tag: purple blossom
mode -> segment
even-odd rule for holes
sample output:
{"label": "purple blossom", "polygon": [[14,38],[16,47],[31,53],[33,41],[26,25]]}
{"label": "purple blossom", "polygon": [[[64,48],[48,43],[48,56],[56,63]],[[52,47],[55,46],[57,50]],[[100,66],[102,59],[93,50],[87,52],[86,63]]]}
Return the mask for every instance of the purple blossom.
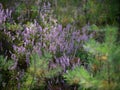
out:
{"label": "purple blossom", "polygon": [[81,37],[81,39],[86,41],[87,39],[88,41],[88,36],[85,34],[84,33]]}
{"label": "purple blossom", "polygon": [[5,10],[2,8],[2,4],[0,2],[0,24],[1,24],[6,21],[6,19],[11,17],[11,15],[12,11],[7,9]]}
{"label": "purple blossom", "polygon": [[66,69],[69,65],[70,67],[70,61],[69,57],[64,54],[64,55],[58,58],[55,58],[56,62],[56,64],[60,65],[65,73],[66,71]]}
{"label": "purple blossom", "polygon": [[19,46],[13,45],[13,49],[18,53],[21,54],[25,53],[25,47],[21,46],[17,47]]}
{"label": "purple blossom", "polygon": [[50,42],[49,44],[49,48],[50,52],[55,52],[53,53],[57,52],[69,54],[75,53],[75,49],[81,47],[81,42],[83,42],[87,40],[88,40],[88,35],[86,33],[85,27],[82,35],[80,31],[81,30],[77,30],[71,25],[69,24],[65,27],[67,28],[62,28],[62,25],[58,25],[54,27],[53,26],[45,36],[45,40],[46,42]]}
{"label": "purple blossom", "polygon": [[[7,17],[6,18],[5,12],[2,8],[1,6],[0,9],[0,24],[3,24],[1,23],[5,21]],[[0,3],[0,5],[1,5],[1,4]]]}
{"label": "purple blossom", "polygon": [[42,45],[37,45],[33,47],[33,53],[37,53],[40,57],[42,55],[41,46]]}

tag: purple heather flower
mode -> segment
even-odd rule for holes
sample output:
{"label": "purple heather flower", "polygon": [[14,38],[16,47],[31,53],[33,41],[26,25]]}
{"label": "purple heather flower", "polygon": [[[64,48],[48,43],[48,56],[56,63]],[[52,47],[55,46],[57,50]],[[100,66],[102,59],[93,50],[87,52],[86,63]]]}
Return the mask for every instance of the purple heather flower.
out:
{"label": "purple heather flower", "polygon": [[33,46],[33,53],[37,53],[40,57],[42,55],[41,46],[37,45],[38,46]]}
{"label": "purple heather flower", "polygon": [[57,28],[60,33],[62,30],[62,25],[58,25],[58,26]]}
{"label": "purple heather flower", "polygon": [[25,53],[25,47],[21,46],[17,47],[19,46],[13,45],[13,49],[18,53],[20,54]]}
{"label": "purple heather flower", "polygon": [[87,39],[88,41],[88,36],[85,34],[84,33],[81,37],[81,39],[86,41]]}
{"label": "purple heather flower", "polygon": [[66,27],[66,30],[70,30],[71,26],[69,23]]}
{"label": "purple heather flower", "polygon": [[2,4],[0,2],[0,24],[1,24],[6,21],[6,19],[11,17],[11,15],[12,11],[7,9],[5,10],[2,8]]}
{"label": "purple heather flower", "polygon": [[0,24],[2,24],[2,22],[6,20],[6,14],[5,16],[4,11],[1,7],[0,10]]}
{"label": "purple heather flower", "polygon": [[11,17],[11,15],[12,11],[7,9],[6,10],[6,15],[7,17]]}

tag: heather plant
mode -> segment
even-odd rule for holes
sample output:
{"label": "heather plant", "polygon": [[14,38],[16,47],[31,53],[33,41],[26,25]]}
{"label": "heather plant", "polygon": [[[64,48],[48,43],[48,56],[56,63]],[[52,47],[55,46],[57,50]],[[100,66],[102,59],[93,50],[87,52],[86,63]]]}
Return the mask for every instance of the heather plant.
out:
{"label": "heather plant", "polygon": [[[35,22],[34,24],[26,25],[26,26],[18,24],[14,24],[6,23],[5,31],[4,31],[12,41],[11,42],[16,44],[12,46],[15,50],[17,54],[19,52],[16,50],[19,46],[21,49],[24,44],[24,46],[23,48],[27,47],[27,48],[31,49],[27,51],[31,51],[33,50],[31,48],[34,46],[32,45],[36,45],[36,42],[40,41],[42,44],[42,46],[41,47],[45,49],[45,48],[47,49],[54,54],[56,53],[54,52],[70,54],[69,52],[73,51],[71,50],[70,49],[76,50],[72,53],[76,52],[77,48],[79,48],[80,45],[77,43],[83,43],[83,41],[87,40],[89,36],[88,37],[87,32],[85,28],[81,31],[82,30],[77,30],[69,24],[64,28],[63,29],[62,25],[57,25],[57,23],[54,23],[53,26],[48,26],[50,25],[45,23],[47,23],[46,21],[48,20],[45,20],[49,13],[42,13],[44,14],[40,17],[44,17],[42,19],[43,23],[46,27],[45,28],[41,26],[37,23]],[[44,5],[45,8],[50,6],[48,2],[48,6]],[[51,20],[52,20],[52,17],[47,18]],[[81,36],[78,35],[81,34]],[[53,21],[48,21],[51,22]],[[39,34],[40,32],[40,36]],[[35,46],[33,47],[35,48]],[[40,46],[40,43],[39,44]],[[63,44],[60,44],[61,43]],[[30,45],[27,45],[28,44]]]}
{"label": "heather plant", "polygon": [[[22,85],[22,81],[21,81],[24,75],[25,70],[29,67],[30,63],[30,56],[32,53],[36,53],[40,56],[44,55],[47,53],[44,51],[47,51],[56,57],[56,58],[56,62],[58,63],[51,63],[55,65],[55,66],[59,66],[60,65],[63,69],[65,72],[70,65],[69,61],[70,59],[70,58],[74,57],[76,53],[78,48],[81,48],[84,41],[88,40],[89,36],[87,33],[85,26],[82,30],[83,31],[77,30],[71,25],[70,24],[63,28],[62,25],[57,25],[49,27],[42,28],[36,21],[33,23],[29,23],[24,26],[22,25],[6,23],[6,26],[4,31],[5,33],[9,38],[9,40],[12,44],[13,51],[11,53],[11,57],[14,61],[14,65],[9,69],[12,70],[16,70],[14,71],[19,73],[20,74],[15,73],[15,77],[18,78],[16,84],[19,89]],[[50,73],[53,75],[55,75],[54,73],[55,67],[51,65],[51,66],[53,69],[54,70]],[[30,78],[33,76],[29,76]],[[61,59],[59,60],[57,60],[57,59]],[[51,74],[47,75],[50,76],[50,75]],[[81,34],[80,36],[78,35]]]}
{"label": "heather plant", "polygon": [[[69,24],[64,28],[62,28],[62,25],[58,25],[57,28],[52,28],[52,30],[50,30],[50,34],[48,35],[49,39],[47,39],[51,42],[50,45],[50,49],[54,54],[55,52],[53,51],[55,51],[59,53],[65,53],[63,54],[74,56],[75,53],[78,48],[80,49],[81,48],[83,43],[84,43],[84,41],[88,40],[89,36],[87,33],[87,31],[85,27],[81,30],[77,30],[73,27],[71,27],[73,26]],[[54,48],[53,46],[54,44]],[[56,50],[57,48],[57,51]]]}
{"label": "heather plant", "polygon": [[[117,0],[113,1],[106,0],[102,1],[100,0],[96,1],[80,0],[82,1],[77,0],[73,1],[74,0],[57,0],[53,1],[45,0],[19,0],[17,1],[13,0],[9,1],[9,5],[7,0],[1,0],[2,4],[0,2],[0,54],[7,58],[0,57],[1,61],[0,65],[0,81],[2,89],[8,89],[10,86],[10,89],[42,89],[46,86],[53,90],[52,85],[55,84],[61,83],[66,85],[64,79],[66,79],[70,85],[79,84],[81,89],[115,89],[120,85],[116,84],[119,83],[119,73],[115,73],[119,71],[119,46],[116,42],[117,27],[111,26],[103,26],[107,23],[112,24],[116,24],[116,22],[119,18],[118,7]],[[55,86],[55,90],[59,87]],[[6,74],[10,75],[10,79],[7,75]],[[74,89],[77,88],[76,85]],[[103,85],[106,84],[106,87]]]}
{"label": "heather plant", "polygon": [[0,27],[7,19],[8,21],[11,17],[11,15],[12,11],[8,9],[4,10],[6,9],[3,9],[3,7],[1,3],[0,4]]}
{"label": "heather plant", "polygon": [[[10,39],[6,40],[8,39],[5,40],[11,43],[12,43],[12,47],[14,51],[7,51],[10,52],[12,54],[13,54],[11,58],[17,63],[19,60],[21,64],[21,62],[22,58],[25,62],[25,59],[24,58],[28,57],[31,52],[32,52],[33,48],[35,49],[35,46],[33,45],[37,45],[36,49],[38,47],[39,47],[40,44],[38,44],[40,43],[36,44],[35,40],[38,41],[38,39],[35,39],[42,36],[38,35],[40,36],[36,35],[36,33],[39,34],[41,29],[41,27],[39,26],[34,25],[36,24],[32,24],[28,25],[25,27],[23,25],[17,24],[16,23],[12,24],[8,22],[4,24],[4,28],[3,29],[5,30],[1,31]],[[7,10],[6,12],[8,12],[6,13],[5,12],[4,10],[1,10],[1,18],[4,18],[1,21],[1,23],[6,20],[7,16],[10,17],[7,15],[5,15],[9,13],[10,13],[9,16],[12,13]],[[27,53],[26,55],[24,54]],[[25,30],[23,29],[25,28]],[[27,62],[29,62],[28,60]],[[2,9],[2,6],[1,7]]]}
{"label": "heather plant", "polygon": [[[34,51],[38,53],[40,54],[38,55],[43,55],[45,54],[44,51],[48,51],[49,52],[57,58],[62,56],[65,55],[69,57],[70,58],[74,57],[76,53],[78,48],[81,48],[83,43],[84,43],[84,41],[88,40],[89,36],[86,32],[85,28],[82,29],[84,30],[80,32],[80,30],[76,30],[76,31],[71,29],[72,27],[73,26],[69,25],[65,28],[64,27],[62,31],[62,27],[63,26],[59,25],[55,27],[49,28],[43,28],[42,30],[41,26],[37,25],[39,26],[37,26],[38,28],[34,27],[33,29],[36,31],[33,33],[32,34],[30,39],[30,37],[25,39],[26,40],[30,41],[30,43],[28,43],[29,46],[32,41],[33,47],[33,53]],[[30,26],[32,28],[27,28],[27,30],[31,30],[33,28]],[[77,35],[81,33],[81,36]],[[68,32],[68,36],[66,35]],[[34,23],[33,27],[35,25]],[[32,35],[34,34],[35,32],[35,35]],[[27,42],[25,41],[24,41],[25,43]],[[27,44],[23,44],[26,45],[27,45]],[[34,29],[36,28],[36,30]],[[32,40],[33,38],[33,42]],[[38,37],[40,38],[37,38]],[[30,47],[29,48],[30,50]]]}
{"label": "heather plant", "polygon": [[[15,64],[10,67],[10,70],[15,72],[14,74],[14,78],[18,78],[16,81],[16,85],[19,89],[22,85],[22,81],[21,81],[24,75],[24,73],[29,66],[30,65],[30,56],[32,53],[36,53],[40,55],[39,56],[45,55],[47,53],[44,51],[47,51],[53,55],[57,57],[56,58],[60,57],[62,58],[58,61],[62,63],[57,63],[53,65],[63,66],[63,70],[66,71],[66,67],[69,66],[69,58],[67,59],[68,61],[66,61],[66,57],[61,57],[63,56],[62,52],[63,53],[66,55],[73,57],[73,55],[75,55],[76,50],[80,47],[79,43],[84,43],[82,42],[88,40],[88,37],[86,33],[86,29],[83,29],[83,32],[79,30],[77,30],[71,25],[67,25],[66,28],[63,28],[62,25],[58,25],[56,24],[52,26],[49,26],[49,25],[43,28],[35,21],[32,24],[31,22],[25,25],[18,24],[14,23],[14,24],[9,23],[9,22],[4,24],[4,33],[9,39],[5,41],[8,41],[13,44],[12,45],[13,50],[8,52],[12,53],[11,54],[11,58],[13,59],[14,63]],[[55,68],[54,66],[53,70],[53,72]],[[52,71],[51,73],[53,75],[54,75]],[[78,35],[81,33],[81,36]],[[44,19],[43,22],[45,22]],[[74,31],[75,29],[75,33]],[[46,26],[46,23],[45,24]]]}

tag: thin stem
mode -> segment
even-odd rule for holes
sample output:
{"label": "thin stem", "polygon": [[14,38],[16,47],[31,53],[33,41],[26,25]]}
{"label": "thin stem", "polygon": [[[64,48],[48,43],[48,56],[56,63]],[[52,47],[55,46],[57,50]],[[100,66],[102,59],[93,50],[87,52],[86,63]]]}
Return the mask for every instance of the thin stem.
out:
{"label": "thin stem", "polygon": [[34,81],[36,70],[36,58],[34,58],[34,71],[32,80],[30,86],[30,90],[32,89],[32,85]]}

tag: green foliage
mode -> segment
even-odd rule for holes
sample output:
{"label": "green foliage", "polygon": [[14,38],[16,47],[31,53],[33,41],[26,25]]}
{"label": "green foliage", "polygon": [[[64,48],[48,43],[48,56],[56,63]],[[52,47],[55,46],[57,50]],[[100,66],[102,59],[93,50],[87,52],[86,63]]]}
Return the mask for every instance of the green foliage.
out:
{"label": "green foliage", "polygon": [[114,45],[117,37],[118,29],[118,28],[114,26],[106,26],[105,29],[106,33],[105,34],[105,43],[109,45],[110,47],[113,43]]}
{"label": "green foliage", "polygon": [[88,89],[89,88],[94,87],[95,89],[95,86],[99,84],[97,80],[93,78],[87,70],[83,67],[76,67],[75,69],[67,71],[69,72],[63,75],[65,79],[66,79],[68,83],[73,84],[78,84],[84,88]]}
{"label": "green foliage", "polygon": [[14,63],[10,60],[5,59],[3,56],[0,56],[0,70],[8,70],[13,64]]}
{"label": "green foliage", "polygon": [[100,28],[96,25],[94,24],[90,26],[89,26],[88,30],[93,31],[98,31],[99,29]]}
{"label": "green foliage", "polygon": [[111,50],[110,55],[109,55],[112,60],[112,63],[116,63],[114,64],[119,65],[120,63],[120,53],[119,55],[120,51],[120,46],[114,46]]}
{"label": "green foliage", "polygon": [[117,35],[118,28],[114,26],[107,26],[103,28],[99,29],[96,25],[93,25],[88,29],[91,30],[95,31],[93,30],[97,31],[95,30],[99,31],[100,30],[104,32],[105,30],[105,38],[104,36],[105,40],[103,39],[104,42],[102,43],[98,43],[100,42],[93,40],[95,39],[91,39],[87,42],[86,43],[84,46],[84,49],[91,53],[95,55],[96,54],[108,54],[110,50],[115,43]]}
{"label": "green foliage", "polygon": [[23,3],[19,5],[16,9],[16,11],[18,14],[23,13],[26,11],[26,7],[25,3]]}
{"label": "green foliage", "polygon": [[99,44],[101,43],[94,41],[96,40],[91,39],[91,40],[87,42],[84,46],[84,49],[90,53],[94,54],[92,55],[101,54],[107,54],[109,49],[108,46],[103,43],[104,44]]}
{"label": "green foliage", "polygon": [[30,87],[34,86],[38,86],[36,87],[32,87],[34,88],[41,87],[45,86],[45,83],[47,78],[51,78],[58,75],[59,73],[60,71],[61,73],[61,68],[58,66],[54,69],[51,70],[49,66],[48,68],[49,61],[52,59],[52,55],[50,53],[46,52],[45,51],[45,55],[40,57],[39,55],[35,54],[31,55],[31,62],[30,66],[28,70],[26,81],[24,84],[24,85],[26,88],[30,86]]}
{"label": "green foliage", "polygon": [[13,31],[13,32],[17,30],[22,30],[24,28],[20,25],[15,23],[15,24],[6,23],[5,25],[7,30]]}
{"label": "green foliage", "polygon": [[33,5],[31,6],[31,10],[32,14],[31,12],[31,18],[36,18],[38,15],[38,6]]}

